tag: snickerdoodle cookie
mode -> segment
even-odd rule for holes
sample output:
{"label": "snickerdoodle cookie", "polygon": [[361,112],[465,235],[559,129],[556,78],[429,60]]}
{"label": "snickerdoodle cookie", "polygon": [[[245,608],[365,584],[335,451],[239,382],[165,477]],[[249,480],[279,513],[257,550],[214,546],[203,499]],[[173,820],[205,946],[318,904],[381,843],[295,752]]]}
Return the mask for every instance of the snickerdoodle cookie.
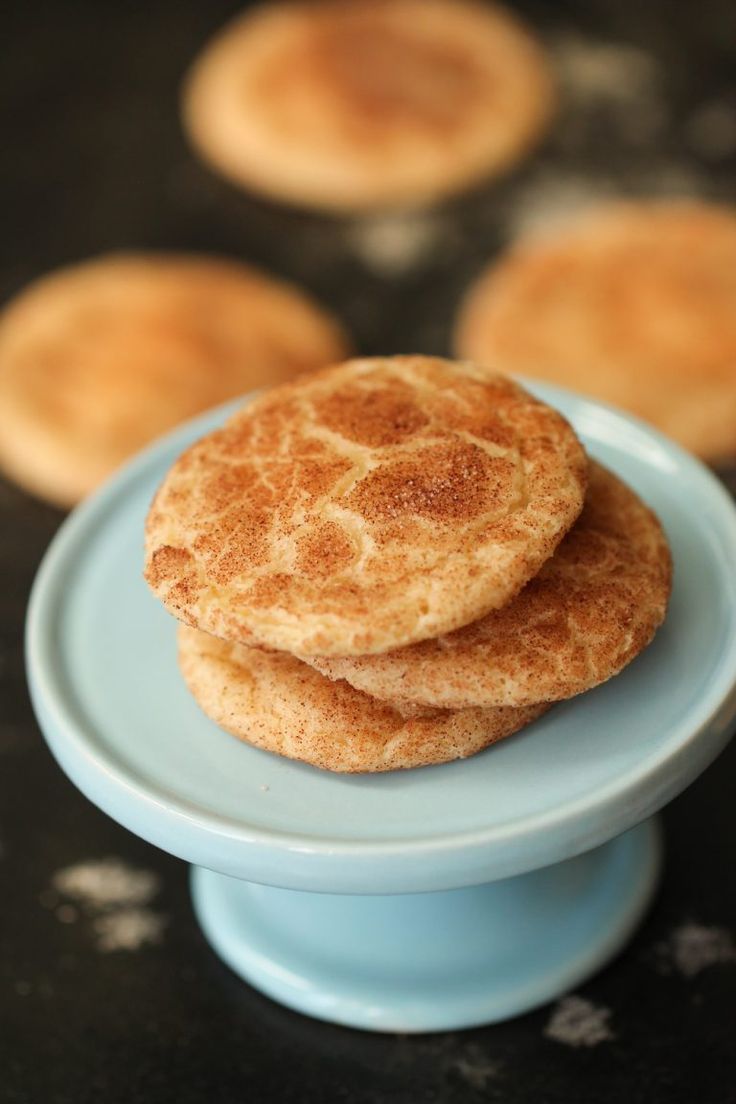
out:
{"label": "snickerdoodle cookie", "polygon": [[474,754],[530,723],[546,710],[546,705],[518,709],[472,709],[460,711],[437,710],[422,716],[406,716],[344,683],[331,681],[298,659],[282,653],[269,653],[220,640],[182,625],[179,630],[179,664],[189,689],[204,712],[223,729],[260,748],[325,769],[342,772],[376,772],[442,763]]}
{"label": "snickerdoodle cookie", "polygon": [[456,709],[496,706],[522,706],[568,698],[587,690],[615,675],[647,645],[665,616],[671,584],[671,560],[667,542],[657,518],[625,484],[599,464],[592,463],[585,505],[580,518],[539,572],[508,605],[451,634],[379,655],[352,658],[312,659],[313,666],[331,678],[343,679],[364,692],[393,704]]}
{"label": "snickerdoodle cookie", "polygon": [[346,210],[429,203],[497,173],[521,157],[546,126],[554,101],[553,83],[541,47],[509,10],[476,0],[280,0],[251,8],[222,30],[198,57],[186,82],[183,109],[185,127],[195,147],[210,164],[237,183],[288,202],[327,209]]}
{"label": "snickerdoodle cookie", "polygon": [[542,566],[581,512],[587,477],[587,457],[566,419],[506,377],[468,364],[415,356],[355,360],[303,377],[264,394],[185,452],[172,466],[155,498],[148,516],[146,578],[156,594],[178,619],[225,639],[307,655],[359,655],[383,651],[451,631],[507,603]]}
{"label": "snickerdoodle cookie", "polygon": [[173,425],[226,399],[345,357],[348,343],[339,325],[300,290],[233,261],[177,254],[119,254],[88,261],[44,277],[19,294],[0,314],[0,468],[25,488],[60,505],[69,507],[93,489],[132,453]]}
{"label": "snickerdoodle cookie", "polygon": [[521,241],[483,274],[467,295],[457,325],[455,345],[459,354],[525,376],[553,381],[636,413],[703,458],[715,463],[736,457],[736,211],[697,201],[653,201],[616,204],[585,215],[547,239]]}

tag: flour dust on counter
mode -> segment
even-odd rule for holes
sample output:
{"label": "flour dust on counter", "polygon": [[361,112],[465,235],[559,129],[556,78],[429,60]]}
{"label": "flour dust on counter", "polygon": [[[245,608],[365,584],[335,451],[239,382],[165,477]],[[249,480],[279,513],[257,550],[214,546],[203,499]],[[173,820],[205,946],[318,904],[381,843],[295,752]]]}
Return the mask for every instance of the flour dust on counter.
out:
{"label": "flour dust on counter", "polygon": [[589,38],[573,32],[557,36],[552,46],[552,54],[563,93],[563,113],[557,139],[562,146],[575,145],[591,128],[597,129],[603,119],[619,141],[636,145],[643,145],[660,136],[667,126],[669,115],[664,95],[661,67],[657,58],[649,51],[625,42]]}
{"label": "flour dust on counter", "polygon": [[115,951],[136,951],[144,946],[160,944],[169,918],[147,906],[160,891],[160,878],[155,872],[134,867],[115,857],[83,860],[56,871],[51,880],[51,887],[42,893],[40,899],[44,906],[53,910],[57,921],[67,924],[75,923],[82,916],[91,919],[91,932],[96,950],[105,953]]}
{"label": "flour dust on counter", "polygon": [[122,908],[103,915],[94,920],[93,926],[96,949],[102,952],[121,951],[135,951],[146,945],[154,945],[162,942],[163,933],[168,923],[168,918],[147,908]]}
{"label": "flour dust on counter", "polygon": [[493,1082],[498,1080],[503,1071],[503,1065],[498,1061],[490,1058],[484,1049],[477,1044],[471,1043],[466,1046],[450,1065],[450,1070],[455,1072],[460,1079],[472,1089],[482,1093]]}
{"label": "flour dust on counter", "polygon": [[348,223],[344,231],[344,241],[347,248],[365,268],[379,277],[396,278],[410,274],[440,249],[444,252],[453,235],[453,229],[450,219],[432,211],[421,210],[403,212],[358,219]]}
{"label": "flour dust on counter", "polygon": [[614,1039],[615,1035],[608,1023],[612,1014],[610,1009],[603,1006],[599,1006],[586,999],[576,995],[567,995],[557,1002],[543,1032],[544,1036],[556,1042],[575,1048],[589,1048]]}
{"label": "flour dust on counter", "polygon": [[689,920],[674,928],[666,939],[657,944],[654,949],[654,960],[657,971],[662,974],[667,975],[675,973],[687,979],[692,979],[708,968],[715,966],[736,966],[736,941],[727,927],[715,925],[708,925]]}

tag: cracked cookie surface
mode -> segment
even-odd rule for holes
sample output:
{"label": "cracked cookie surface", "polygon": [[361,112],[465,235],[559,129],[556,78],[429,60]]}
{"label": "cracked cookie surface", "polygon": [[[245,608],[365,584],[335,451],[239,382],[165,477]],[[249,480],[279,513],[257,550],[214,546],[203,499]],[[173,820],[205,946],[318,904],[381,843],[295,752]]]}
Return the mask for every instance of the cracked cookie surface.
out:
{"label": "cracked cookie surface", "polygon": [[418,767],[465,758],[514,733],[547,711],[547,705],[518,709],[435,710],[420,716],[408,716],[341,682],[333,682],[294,657],[281,653],[269,653],[216,639],[197,630],[179,626],[179,665],[189,689],[204,713],[226,731],[259,748],[326,769],[341,772],[375,772]]}
{"label": "cracked cookie surface", "polygon": [[307,655],[357,655],[379,652],[453,630],[508,602],[545,562],[580,513],[587,479],[587,457],[566,419],[505,377],[469,364],[416,356],[353,360],[269,391],[236,414],[225,426],[196,443],[176,461],[154,499],[147,521],[146,577],[153,590],[179,620],[225,639]]}
{"label": "cracked cookie surface", "polygon": [[472,707],[517,706],[568,698],[591,688],[615,675],[647,645],[665,616],[671,585],[672,566],[667,542],[657,518],[623,482],[598,463],[592,461],[585,505],[578,521],[540,571],[508,605],[451,634],[381,655],[339,659],[312,659],[313,666],[331,678],[344,679],[374,697],[397,704],[459,709]]}

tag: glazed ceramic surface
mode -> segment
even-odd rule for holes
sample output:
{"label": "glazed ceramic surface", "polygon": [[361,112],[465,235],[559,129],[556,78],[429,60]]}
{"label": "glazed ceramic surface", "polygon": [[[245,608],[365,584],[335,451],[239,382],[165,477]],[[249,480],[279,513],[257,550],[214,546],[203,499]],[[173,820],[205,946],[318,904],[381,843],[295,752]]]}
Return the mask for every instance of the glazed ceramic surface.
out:
{"label": "glazed ceramic surface", "polygon": [[51,546],[34,587],[28,622],[29,677],[35,706],[54,755],[80,789],[118,821],[164,849],[211,870],[272,886],[355,894],[391,894],[469,886],[539,868],[593,848],[649,816],[693,780],[723,747],[736,709],[736,513],[729,497],[709,471],[661,436],[618,412],[555,388],[533,385],[534,391],[568,415],[591,454],[625,478],[659,514],[674,549],[675,585],[669,614],[653,645],[619,677],[592,692],[557,707],[525,731],[464,762],[382,775],[338,776],[240,744],[204,717],[185,689],[175,661],[175,623],[149,592],[141,576],[144,519],[152,496],[172,460],[192,441],[222,422],[233,406],[212,412],[157,443],[71,516]]}
{"label": "glazed ceramic surface", "polygon": [[452,1030],[510,1018],[555,998],[595,972],[621,949],[639,922],[657,887],[660,864],[660,834],[654,817],[596,849],[557,864],[516,877],[444,892],[365,896],[339,895],[279,889],[231,878],[196,866],[191,880],[195,911],[210,944],[235,972],[276,1000],[311,1016],[365,1029],[402,1032]]}

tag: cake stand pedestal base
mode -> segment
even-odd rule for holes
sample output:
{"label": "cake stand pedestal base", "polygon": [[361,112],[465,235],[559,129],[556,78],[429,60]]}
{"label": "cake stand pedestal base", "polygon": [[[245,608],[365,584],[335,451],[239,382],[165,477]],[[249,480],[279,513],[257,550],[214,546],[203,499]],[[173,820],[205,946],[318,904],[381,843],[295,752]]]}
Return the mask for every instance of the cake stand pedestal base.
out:
{"label": "cake stand pedestal base", "polygon": [[671,543],[676,570],[668,616],[649,649],[616,678],[551,710],[526,731],[464,761],[375,775],[338,775],[266,753],[217,731],[188,694],[177,665],[174,625],[140,578],[141,535],[155,490],[180,451],[222,423],[235,407],[212,411],[153,446],[80,507],[58,532],[39,571],[29,605],[27,643],[29,685],[37,714],[54,755],[81,792],[131,832],[194,865],[194,901],[200,921],[215,950],[239,975],[278,1001],[312,1016],[356,1027],[398,1032],[452,1030],[510,1018],[581,984],[622,947],[640,919],[654,891],[660,853],[654,824],[644,821],[693,782],[726,745],[736,719],[736,512],[730,495],[698,461],[641,423],[561,389],[533,384],[534,391],[569,418],[592,456],[622,476],[660,516]]}
{"label": "cake stand pedestal base", "polygon": [[243,881],[194,866],[192,888],[196,914],[208,940],[223,960],[239,975],[274,999],[310,1016],[363,1029],[403,1032],[451,1030],[504,1020],[552,1000],[590,976],[624,946],[652,899],[661,863],[660,831],[654,818],[582,855],[526,874],[473,887],[440,892],[383,896],[337,895],[281,889]]}

